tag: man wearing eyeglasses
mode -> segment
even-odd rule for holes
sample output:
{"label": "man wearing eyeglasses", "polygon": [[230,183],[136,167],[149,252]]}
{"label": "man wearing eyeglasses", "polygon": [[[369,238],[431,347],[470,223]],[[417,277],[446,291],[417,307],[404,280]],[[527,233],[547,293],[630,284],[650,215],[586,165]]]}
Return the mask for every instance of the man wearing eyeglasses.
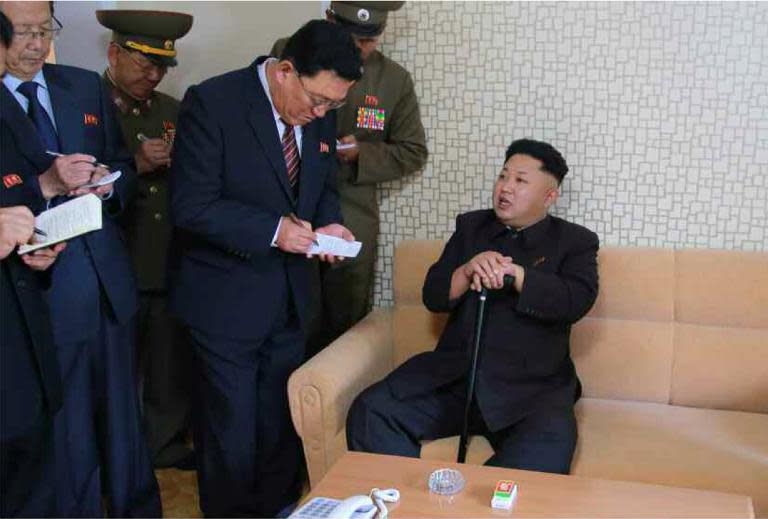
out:
{"label": "man wearing eyeglasses", "polygon": [[[317,299],[315,322],[308,346],[308,355],[315,354],[368,314],[373,286],[379,225],[377,184],[401,178],[417,171],[425,165],[428,154],[425,133],[419,113],[419,105],[410,73],[378,50],[379,41],[386,27],[389,12],[401,9],[404,1],[353,1],[332,1],[325,17],[350,31],[361,53],[365,69],[363,77],[350,90],[347,104],[337,111],[337,137],[344,147],[336,152],[339,162],[338,186],[342,212],[346,225],[364,245],[358,257],[341,263],[320,266],[321,291]],[[278,57],[286,40],[278,40],[270,53]]]}
{"label": "man wearing eyeglasses", "polygon": [[[335,121],[328,111],[344,102],[349,88],[361,75],[361,57],[350,36],[335,24],[317,20],[307,24],[289,39],[281,59],[260,57],[248,67],[215,77],[188,89],[181,104],[177,137],[172,156],[171,207],[175,228],[173,270],[171,277],[171,305],[186,327],[196,357],[194,421],[195,446],[198,462],[200,508],[209,517],[275,517],[298,499],[301,483],[301,447],[290,420],[287,393],[287,378],[303,361],[311,265],[307,257],[318,232],[350,240],[354,236],[342,225],[335,183]],[[331,262],[336,259],[323,254],[319,259]]]}
{"label": "man wearing eyeglasses", "polygon": [[139,174],[137,194],[122,220],[125,228],[128,246],[138,278],[139,306],[137,329],[137,344],[146,436],[153,464],[157,468],[171,467],[190,469],[194,467],[193,454],[185,444],[190,410],[188,382],[191,361],[189,347],[181,341],[178,327],[168,311],[166,278],[168,249],[172,229],[168,205],[168,180],[171,151],[175,136],[179,102],[170,96],[156,90],[169,68],[177,66],[177,51],[174,43],[191,29],[193,17],[187,14],[173,12],[132,10],[100,10],[95,13],[100,24],[113,31],[108,48],[109,65],[103,76],[104,83],[111,95],[126,147],[133,153]]}
{"label": "man wearing eyeglasses", "polygon": [[[57,515],[104,517],[103,501],[110,516],[159,516],[161,512],[159,493],[142,432],[134,375],[134,321],[137,308],[135,278],[114,218],[125,208],[136,186],[132,159],[124,147],[108,95],[96,73],[72,67],[45,64],[52,42],[61,28],[52,11],[52,2],[3,2],[0,8],[14,25],[13,39],[6,56],[7,73],[3,79],[0,102],[3,119],[15,134],[18,150],[11,158],[39,174],[28,182],[39,194],[43,206],[57,206],[74,196],[92,193],[103,197],[102,229],[70,240],[57,259],[48,296],[54,341],[62,377],[63,406],[54,419]],[[123,172],[118,181],[96,189],[81,187],[109,173],[101,164]]]}

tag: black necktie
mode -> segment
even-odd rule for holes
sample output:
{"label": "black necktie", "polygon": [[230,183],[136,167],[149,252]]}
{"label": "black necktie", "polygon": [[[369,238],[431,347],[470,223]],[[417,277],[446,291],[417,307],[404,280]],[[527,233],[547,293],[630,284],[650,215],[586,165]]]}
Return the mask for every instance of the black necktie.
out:
{"label": "black necktie", "polygon": [[32,121],[35,127],[43,145],[49,151],[58,152],[59,148],[58,139],[56,131],[50,117],[41,104],[37,96],[38,84],[32,81],[27,81],[17,87],[17,91],[26,97],[29,101],[27,114]]}

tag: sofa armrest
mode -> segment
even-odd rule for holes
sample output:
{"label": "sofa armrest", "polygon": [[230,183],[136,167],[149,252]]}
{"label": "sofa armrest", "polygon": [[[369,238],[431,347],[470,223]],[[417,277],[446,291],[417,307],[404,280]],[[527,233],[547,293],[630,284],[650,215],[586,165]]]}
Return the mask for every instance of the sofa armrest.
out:
{"label": "sofa armrest", "polygon": [[344,431],[347,413],[354,398],[370,385],[385,377],[393,368],[393,358],[392,310],[388,308],[376,309],[326,348],[304,364],[291,375],[288,382],[288,394],[292,419],[296,430],[303,444],[311,486],[317,484],[326,472],[346,450],[346,444],[339,441],[339,435]]}

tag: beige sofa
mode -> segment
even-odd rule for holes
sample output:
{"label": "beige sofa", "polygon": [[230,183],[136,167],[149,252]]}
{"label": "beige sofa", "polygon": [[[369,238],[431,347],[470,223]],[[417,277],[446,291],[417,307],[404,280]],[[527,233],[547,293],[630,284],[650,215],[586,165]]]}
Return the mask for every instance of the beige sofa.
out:
{"label": "beige sofa", "polygon": [[[768,515],[768,253],[605,247],[599,254],[600,295],[589,315],[572,328],[572,355],[585,390],[576,408],[579,425],[579,439],[571,473],[579,475],[721,491],[752,496],[757,516]],[[346,414],[355,396],[415,353],[434,347],[446,317],[429,313],[421,304],[421,289],[427,268],[439,256],[443,241],[405,241],[396,250],[394,270],[394,308],[378,309],[293,374],[288,384],[292,418],[304,445],[311,483],[316,484],[346,449],[344,430]],[[424,443],[422,457],[455,460],[457,438]],[[492,451],[483,437],[471,439],[468,462],[482,463]]]}

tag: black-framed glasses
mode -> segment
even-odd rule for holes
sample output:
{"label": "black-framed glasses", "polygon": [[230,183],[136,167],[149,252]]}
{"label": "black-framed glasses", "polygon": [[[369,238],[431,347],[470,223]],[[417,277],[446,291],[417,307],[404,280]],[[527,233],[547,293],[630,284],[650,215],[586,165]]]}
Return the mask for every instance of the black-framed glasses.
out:
{"label": "black-framed glasses", "polygon": [[[44,41],[52,41],[57,39],[60,33],[63,28],[63,24],[53,15],[50,22],[40,27],[39,30],[34,30],[30,27],[23,31],[18,31],[14,30],[13,37],[27,43],[39,38]],[[46,25],[50,25],[47,28]]]}
{"label": "black-framed glasses", "polygon": [[146,58],[141,54],[121,45],[117,45],[121,50],[127,53],[129,57],[144,75],[148,75],[155,70],[159,75],[165,75],[169,68],[165,65],[159,65]]}
{"label": "black-framed glasses", "polygon": [[308,91],[304,85],[302,78],[296,71],[294,71],[304,93],[310,101],[313,109],[323,107],[328,110],[338,109],[346,104],[346,99],[340,101],[332,100],[318,96]]}

